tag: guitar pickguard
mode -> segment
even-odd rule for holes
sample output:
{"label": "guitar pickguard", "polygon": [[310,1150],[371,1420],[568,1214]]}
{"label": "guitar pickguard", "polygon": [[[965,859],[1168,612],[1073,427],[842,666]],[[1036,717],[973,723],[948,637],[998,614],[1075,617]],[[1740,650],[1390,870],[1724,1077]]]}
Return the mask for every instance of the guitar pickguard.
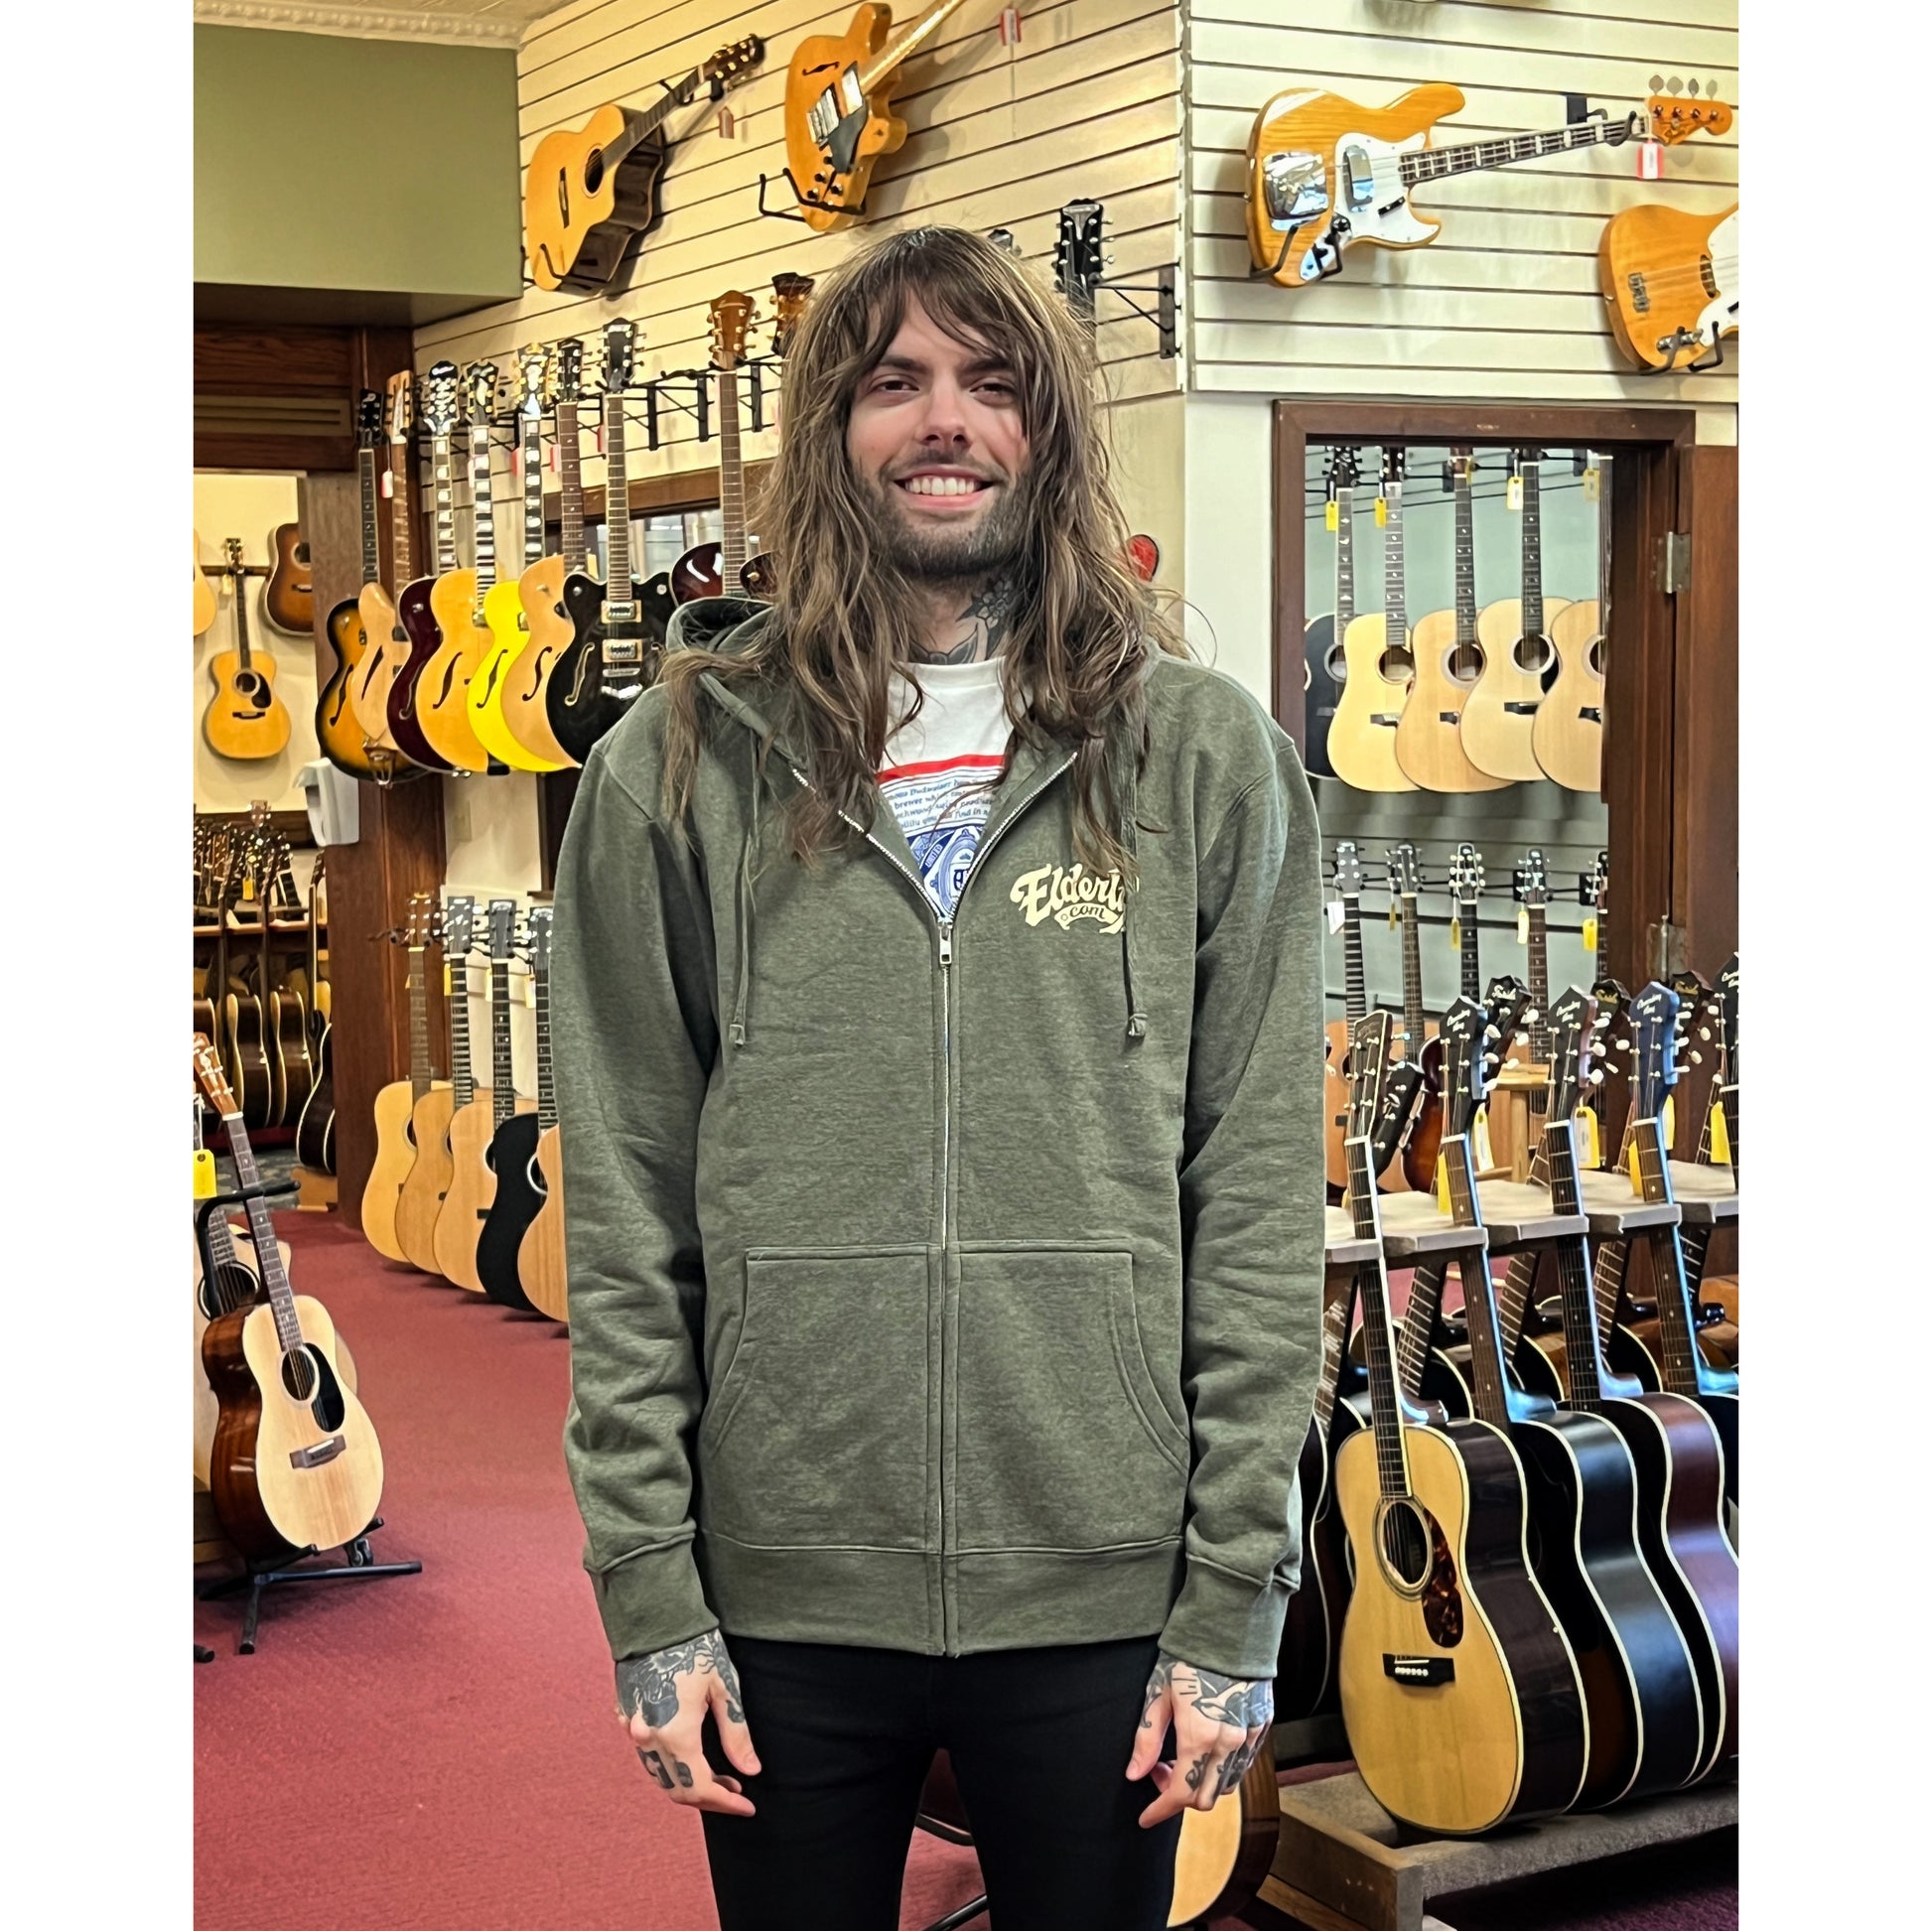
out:
{"label": "guitar pickguard", "polygon": [[[1427,146],[1426,130],[1396,143],[1357,133],[1343,134],[1335,145],[1328,187],[1329,202],[1320,212],[1348,223],[1339,244],[1344,248],[1364,239],[1396,246],[1418,245],[1432,240],[1442,224],[1420,219],[1409,207],[1409,191],[1400,174],[1399,157]],[[1301,280],[1307,284],[1333,272],[1334,245],[1328,238],[1332,219],[1323,219],[1314,244],[1306,249],[1298,268]]]}
{"label": "guitar pickguard", "polygon": [[1433,1640],[1442,1648],[1453,1648],[1461,1641],[1464,1627],[1463,1607],[1457,1571],[1442,1528],[1433,1515],[1423,1511],[1429,1523],[1432,1540],[1432,1562],[1430,1576],[1423,1591],[1421,1603],[1425,1624]]}

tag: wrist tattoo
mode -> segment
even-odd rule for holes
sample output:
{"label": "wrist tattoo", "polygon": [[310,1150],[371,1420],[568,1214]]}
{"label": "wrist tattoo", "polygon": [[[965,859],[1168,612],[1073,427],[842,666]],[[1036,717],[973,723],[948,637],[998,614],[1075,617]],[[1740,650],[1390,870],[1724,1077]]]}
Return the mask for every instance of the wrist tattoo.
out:
{"label": "wrist tattoo", "polygon": [[617,1663],[618,1714],[624,1722],[638,1716],[654,1729],[671,1721],[678,1709],[680,1679],[713,1673],[719,1677],[727,1693],[729,1721],[744,1723],[740,1683],[720,1630],[716,1630],[640,1657]]}

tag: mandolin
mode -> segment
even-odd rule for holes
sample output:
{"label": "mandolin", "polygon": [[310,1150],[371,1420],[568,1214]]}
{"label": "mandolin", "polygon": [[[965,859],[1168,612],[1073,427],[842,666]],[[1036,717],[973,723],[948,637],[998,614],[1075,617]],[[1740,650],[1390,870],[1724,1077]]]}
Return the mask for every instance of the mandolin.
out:
{"label": "mandolin", "polygon": [[712,339],[711,364],[716,375],[720,462],[719,477],[723,542],[700,544],[686,551],[671,568],[670,592],[679,604],[724,593],[728,585],[738,586],[749,559],[745,485],[736,371],[745,353],[747,335],[757,313],[752,298],[735,289],[711,301],[709,321]]}
{"label": "mandolin", "polygon": [[204,634],[212,624],[217,609],[216,600],[202,561],[202,546],[198,531],[194,538],[194,593],[193,633],[197,638]]}
{"label": "mandolin", "polygon": [[434,574],[404,582],[400,557],[396,574],[403,586],[395,601],[404,646],[389,685],[384,708],[390,736],[405,757],[428,769],[447,772],[455,766],[434,748],[420,726],[417,686],[422,672],[440,648],[444,637],[431,601],[436,585],[457,571],[452,446],[458,415],[459,374],[455,363],[446,359],[434,364],[423,381],[422,421],[430,439],[435,546]]}
{"label": "mandolin", "polygon": [[937,0],[895,39],[889,5],[861,4],[842,36],[814,35],[799,40],[788,67],[783,116],[786,159],[785,176],[807,225],[819,233],[852,224],[863,212],[872,171],[880,156],[897,151],[906,139],[907,123],[892,109],[898,67],[932,37],[964,0]]}
{"label": "mandolin", "polygon": [[1475,467],[1470,450],[1458,449],[1448,468],[1453,493],[1454,600],[1452,610],[1429,613],[1410,628],[1410,652],[1415,672],[1394,733],[1395,758],[1404,774],[1418,787],[1439,793],[1465,793],[1497,789],[1508,781],[1479,770],[1467,758],[1460,737],[1461,711],[1484,666],[1484,653],[1479,641],[1473,555],[1473,478]]}
{"label": "mandolin", "polygon": [[275,527],[269,542],[275,558],[263,597],[263,614],[268,621],[288,633],[300,635],[312,631],[314,621],[314,598],[309,549],[298,523],[290,522]]}
{"label": "mandolin", "polygon": [[403,1259],[428,1274],[441,1272],[434,1245],[435,1227],[449,1187],[452,1170],[449,1134],[454,1112],[476,1100],[470,1029],[469,956],[472,949],[475,900],[471,896],[454,896],[444,903],[441,927],[451,1051],[451,1081],[436,1082],[412,1101],[408,1132],[416,1155],[400,1186],[395,1209],[395,1237]]}
{"label": "mandolin", "polygon": [[[488,1149],[488,1163],[496,1177],[494,1195],[483,1223],[477,1251],[477,1271],[486,1294],[501,1305],[543,1312],[562,1319],[562,1310],[539,1304],[524,1273],[524,1239],[545,1203],[546,1181],[536,1159],[542,1137],[555,1131],[556,1115],[550,1048],[548,993],[552,914],[550,906],[534,906],[527,916],[530,982],[534,1005],[538,1095],[536,1112],[517,1111],[497,1127]],[[537,1275],[542,1254],[532,1249],[530,1274]],[[539,1283],[548,1300],[558,1299]]]}
{"label": "mandolin", "polygon": [[[351,685],[351,702],[371,755],[386,753],[394,775],[418,772],[425,768],[404,758],[396,744],[388,714],[389,692],[407,664],[411,644],[398,617],[395,599],[377,578],[364,581],[356,604],[367,643],[357,677]],[[411,575],[410,472],[413,424],[413,376],[405,370],[391,377],[387,386],[386,423],[389,463],[384,479],[390,495],[391,539],[394,583],[406,584]]]}
{"label": "mandolin", "polygon": [[[375,779],[378,768],[352,701],[352,689],[364,678],[363,661],[368,651],[368,637],[359,596],[339,602],[329,613],[324,627],[336,654],[336,667],[318,692],[314,724],[320,749],[336,767],[354,779]],[[361,583],[364,588],[379,581],[375,455],[382,434],[381,399],[373,390],[364,390],[358,403],[357,468],[361,541]],[[394,776],[392,756],[386,775]]]}
{"label": "mandolin", "polygon": [[1540,512],[1541,451],[1528,448],[1511,453],[1510,466],[1521,503],[1521,597],[1492,603],[1479,615],[1477,632],[1484,654],[1483,669],[1465,700],[1459,729],[1464,752],[1476,768],[1502,780],[1521,781],[1544,776],[1533,750],[1534,721],[1554,659],[1547,626],[1567,608],[1566,600],[1546,598],[1543,593]]}
{"label": "mandolin", "polygon": [[486,752],[509,768],[538,771],[564,769],[568,759],[535,757],[511,732],[502,706],[532,635],[522,605],[521,582],[529,564],[541,557],[544,543],[542,430],[547,352],[538,348],[525,351],[519,358],[520,394],[517,413],[523,512],[522,532],[514,577],[485,587],[482,609],[490,635],[470,682],[467,698],[470,727]]}
{"label": "mandolin", "polygon": [[1565,788],[1597,795],[1601,787],[1605,635],[1610,605],[1611,516],[1607,485],[1611,457],[1591,453],[1596,479],[1598,540],[1598,597],[1572,603],[1560,609],[1549,624],[1549,640],[1556,666],[1532,721],[1531,752],[1543,773]]}
{"label": "mandolin", "polygon": [[333,1322],[319,1301],[293,1295],[259,1186],[260,1176],[240,1112],[213,1050],[204,1035],[196,1035],[193,1057],[204,1090],[227,1131],[232,1160],[243,1190],[266,1302],[220,1313],[203,1335],[203,1359],[220,1407],[209,1458],[209,1488],[225,1533],[242,1554],[261,1560],[345,1545],[369,1527],[380,1501],[384,1471],[380,1447],[366,1413],[343,1376]]}
{"label": "mandolin", "polygon": [[224,543],[234,595],[236,649],[214,653],[207,666],[215,691],[203,716],[203,738],[216,755],[238,760],[273,759],[287,748],[293,730],[290,715],[273,687],[278,665],[271,654],[251,648],[247,620],[247,578],[240,539],[228,538]]}
{"label": "mandolin", "polygon": [[1640,117],[1634,112],[1615,120],[1594,117],[1558,128],[1439,148],[1428,145],[1437,122],[1461,110],[1465,96],[1452,85],[1434,83],[1413,88],[1384,108],[1368,108],[1332,93],[1298,85],[1266,100],[1247,140],[1249,244],[1254,267],[1282,286],[1304,286],[1340,272],[1346,249],[1364,242],[1399,248],[1423,246],[1437,238],[1442,224],[1419,214],[1410,201],[1413,190],[1455,175],[1551,158],[1599,145],[1616,146],[1631,138]]}
{"label": "mandolin", "polygon": [[360,1229],[377,1252],[393,1262],[407,1259],[397,1239],[395,1221],[400,1192],[418,1153],[409,1129],[414,1107],[435,1084],[430,1057],[425,963],[434,917],[434,896],[427,892],[412,893],[403,937],[408,953],[407,986],[410,1037],[410,1069],[408,1077],[380,1088],[373,1107],[376,1149],[360,1204]]}
{"label": "mandolin", "polygon": [[540,290],[599,294],[614,279],[632,240],[648,232],[658,218],[656,187],[668,153],[661,127],[671,111],[693,99],[700,85],[708,85],[712,100],[747,79],[763,56],[763,41],[752,35],[722,49],[675,83],[663,82],[664,96],[642,111],[612,102],[601,105],[582,128],[549,133],[538,144],[527,169],[523,207],[525,249],[532,279]]}
{"label": "mandolin", "polygon": [[620,721],[651,681],[674,604],[667,578],[641,586],[631,578],[624,393],[631,384],[634,324],[621,318],[605,325],[603,417],[605,431],[608,584],[600,586],[587,577],[566,580],[565,599],[576,632],[551,671],[545,690],[546,715],[555,740],[572,761],[582,763],[597,741]]}
{"label": "mandolin", "polygon": [[457,568],[440,575],[430,592],[430,606],[442,641],[417,675],[414,713],[433,751],[457,771],[483,772],[492,768],[490,754],[478,738],[469,715],[469,688],[492,637],[483,607],[494,582],[494,535],[490,448],[490,419],[497,411],[498,374],[493,363],[473,363],[465,373],[473,510],[474,568]]}
{"label": "mandolin", "polygon": [[1329,731],[1327,754],[1336,775],[1354,788],[1367,791],[1408,791],[1418,788],[1402,770],[1395,754],[1395,737],[1415,668],[1407,628],[1402,508],[1404,454],[1399,447],[1385,447],[1378,520],[1384,520],[1384,612],[1356,616],[1346,628],[1342,642],[1345,676]]}
{"label": "mandolin", "polygon": [[1306,736],[1305,767],[1313,775],[1335,776],[1327,752],[1328,734],[1347,671],[1341,641],[1355,615],[1353,552],[1353,502],[1357,474],[1355,450],[1339,445],[1329,451],[1325,483],[1328,524],[1335,537],[1333,610],[1309,621],[1305,634]]}
{"label": "mandolin", "polygon": [[[496,1178],[489,1155],[495,1136],[510,1118],[529,1104],[518,1099],[513,1083],[509,1000],[509,964],[514,951],[515,903],[510,898],[495,898],[487,906],[492,1086],[456,1110],[448,1127],[452,1176],[433,1231],[436,1268],[453,1284],[477,1293],[486,1292],[478,1268],[478,1252],[483,1225],[495,1194]],[[519,1287],[506,1305],[525,1306]]]}

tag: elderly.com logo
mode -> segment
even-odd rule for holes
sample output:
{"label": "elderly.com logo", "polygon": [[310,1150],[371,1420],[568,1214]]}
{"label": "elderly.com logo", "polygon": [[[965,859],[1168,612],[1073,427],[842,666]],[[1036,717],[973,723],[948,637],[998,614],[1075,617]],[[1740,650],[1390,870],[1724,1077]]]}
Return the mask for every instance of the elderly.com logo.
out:
{"label": "elderly.com logo", "polygon": [[1125,903],[1123,879],[1117,869],[1104,877],[1090,873],[1077,861],[1070,869],[1051,865],[1021,875],[1011,888],[1010,900],[1022,907],[1028,924],[1034,927],[1049,916],[1064,930],[1078,919],[1096,919],[1102,932],[1117,932],[1124,925]]}

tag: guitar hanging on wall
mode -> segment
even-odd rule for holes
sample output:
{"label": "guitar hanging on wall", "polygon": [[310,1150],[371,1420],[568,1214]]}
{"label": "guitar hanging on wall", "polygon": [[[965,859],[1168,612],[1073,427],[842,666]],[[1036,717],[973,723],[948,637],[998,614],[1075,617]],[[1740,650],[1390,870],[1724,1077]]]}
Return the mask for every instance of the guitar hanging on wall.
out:
{"label": "guitar hanging on wall", "polygon": [[297,522],[278,524],[269,541],[276,557],[263,597],[263,614],[269,622],[290,634],[303,635],[312,630],[314,619],[314,597],[309,548]]}
{"label": "guitar hanging on wall", "polygon": [[723,541],[702,543],[684,552],[670,572],[671,593],[679,604],[723,594],[727,585],[741,584],[749,557],[747,515],[737,376],[756,310],[752,297],[734,289],[711,301],[709,321],[712,339],[712,367],[716,376],[720,457],[719,478]]}
{"label": "guitar hanging on wall", "polygon": [[240,539],[228,538],[224,543],[234,595],[236,649],[215,653],[207,667],[216,690],[202,718],[205,741],[217,756],[239,760],[272,759],[287,748],[293,730],[290,714],[273,688],[277,662],[269,653],[251,649],[247,620],[247,573]]}
{"label": "guitar hanging on wall", "polygon": [[[374,779],[378,770],[352,703],[353,688],[361,680],[363,660],[369,651],[369,635],[361,616],[359,595],[340,601],[329,613],[325,628],[337,656],[337,666],[318,692],[314,723],[320,749],[335,766],[353,778]],[[382,431],[382,400],[373,390],[362,391],[358,406],[357,467],[363,588],[379,581],[375,458]]]}
{"label": "guitar hanging on wall", "polygon": [[1358,790],[1397,792],[1418,789],[1396,760],[1395,740],[1415,666],[1408,633],[1404,569],[1403,495],[1405,453],[1400,447],[1385,447],[1377,519],[1384,522],[1384,611],[1359,615],[1347,626],[1341,644],[1347,672],[1328,733],[1327,752],[1334,773]]}

